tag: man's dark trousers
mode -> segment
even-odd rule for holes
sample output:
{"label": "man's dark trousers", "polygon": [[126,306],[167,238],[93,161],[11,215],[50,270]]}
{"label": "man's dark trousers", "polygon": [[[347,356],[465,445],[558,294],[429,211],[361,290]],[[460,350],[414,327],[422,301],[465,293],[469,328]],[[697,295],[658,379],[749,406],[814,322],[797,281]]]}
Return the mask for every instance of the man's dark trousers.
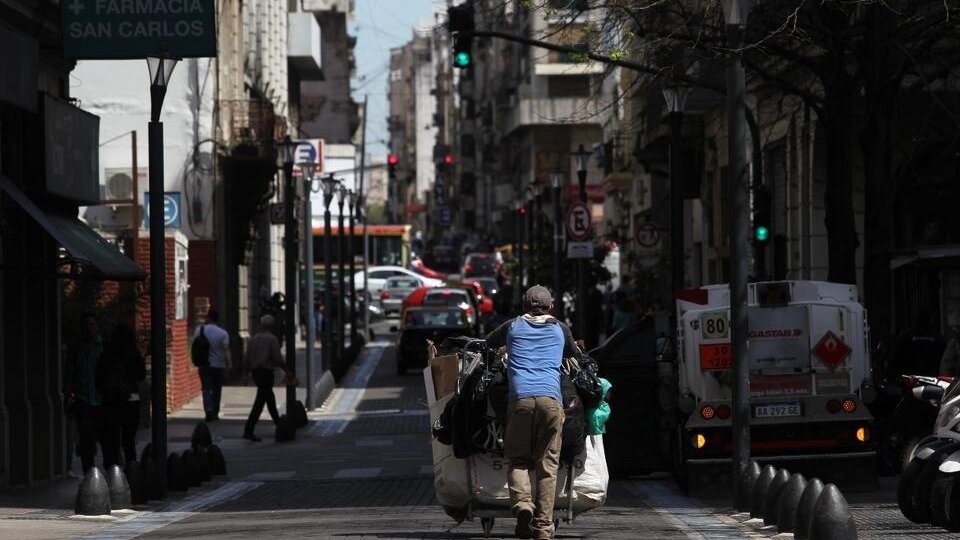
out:
{"label": "man's dark trousers", "polygon": [[203,404],[207,420],[216,419],[219,413],[220,407],[224,372],[224,368],[208,366],[198,368],[201,380]]}
{"label": "man's dark trousers", "polygon": [[273,392],[274,376],[273,369],[256,368],[252,370],[252,377],[257,389],[256,397],[250,414],[246,423],[244,432],[252,434],[265,404],[272,419],[276,424],[279,420],[279,415],[277,410],[275,397]]}

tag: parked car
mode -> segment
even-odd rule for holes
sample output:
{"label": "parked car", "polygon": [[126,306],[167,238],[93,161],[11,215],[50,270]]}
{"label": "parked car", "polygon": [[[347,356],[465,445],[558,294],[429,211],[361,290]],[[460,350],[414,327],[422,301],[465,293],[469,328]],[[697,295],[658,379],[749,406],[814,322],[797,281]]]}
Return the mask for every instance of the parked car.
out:
{"label": "parked car", "polygon": [[461,278],[480,277],[495,277],[499,271],[500,265],[494,253],[471,253],[466,256],[461,272]]}
{"label": "parked car", "polygon": [[481,287],[477,284],[473,285],[465,284],[447,285],[440,288],[422,287],[409,295],[402,303],[402,310],[412,307],[428,305],[440,305],[451,306],[458,305],[467,313],[468,319],[476,328],[478,333],[484,330],[481,324],[483,316],[493,312],[494,308],[492,300],[483,296]]}
{"label": "parked car", "polygon": [[398,316],[402,309],[403,300],[411,293],[424,285],[421,278],[405,277],[392,277],[387,279],[380,294],[380,301],[384,316],[388,317],[395,312]]}
{"label": "parked car", "polygon": [[[442,280],[423,276],[411,270],[398,266],[373,266],[368,268],[367,272],[367,289],[368,295],[372,298],[379,298],[381,292],[387,279],[394,277],[402,277],[415,278],[421,280],[425,286],[434,287],[438,287],[444,284]],[[355,286],[362,289],[363,285],[363,270],[355,274],[354,278],[355,282]]]}
{"label": "parked car", "polygon": [[464,283],[479,283],[483,290],[484,295],[492,299],[499,293],[499,286],[496,278],[492,277],[476,277],[474,278],[469,278],[463,279]]}
{"label": "parked car", "polygon": [[[473,325],[468,321],[465,311],[458,306],[424,306],[407,308],[404,312],[401,322],[397,356],[397,374],[402,375],[410,368],[422,368],[427,366],[427,339],[438,344],[446,338],[454,336],[476,336]],[[395,326],[391,331],[397,331]]]}

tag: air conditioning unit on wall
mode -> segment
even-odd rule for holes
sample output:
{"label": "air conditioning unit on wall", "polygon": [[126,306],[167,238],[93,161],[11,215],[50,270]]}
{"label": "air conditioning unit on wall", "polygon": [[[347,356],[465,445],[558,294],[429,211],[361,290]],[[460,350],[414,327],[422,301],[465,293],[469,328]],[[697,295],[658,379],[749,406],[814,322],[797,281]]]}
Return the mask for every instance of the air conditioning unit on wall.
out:
{"label": "air conditioning unit on wall", "polygon": [[130,174],[131,170],[124,168],[118,169],[105,169],[105,183],[102,187],[102,203],[105,204],[122,201],[127,202],[133,200],[133,180]]}

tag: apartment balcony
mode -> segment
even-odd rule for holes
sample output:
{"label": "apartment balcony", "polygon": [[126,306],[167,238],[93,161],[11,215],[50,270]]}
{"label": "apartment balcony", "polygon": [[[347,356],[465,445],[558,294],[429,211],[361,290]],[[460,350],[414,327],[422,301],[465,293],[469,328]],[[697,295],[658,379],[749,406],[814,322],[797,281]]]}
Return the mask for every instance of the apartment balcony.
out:
{"label": "apartment balcony", "polygon": [[285,122],[278,120],[271,103],[256,99],[249,99],[245,100],[219,100],[221,116],[225,123],[222,127],[226,130],[225,134],[228,139],[227,143],[246,142],[271,142],[281,137],[286,128]]}
{"label": "apartment balcony", "polygon": [[562,125],[600,125],[600,108],[594,99],[583,97],[553,97],[551,98],[531,98],[515,99],[514,104],[506,113],[505,132],[509,133],[521,128],[539,126]]}
{"label": "apartment balcony", "polygon": [[297,13],[288,13],[288,63],[290,67],[298,72],[302,80],[320,80],[324,79],[321,51],[322,43],[320,26],[312,12],[299,12]]}
{"label": "apartment balcony", "polygon": [[587,75],[600,75],[604,73],[605,69],[604,65],[598,62],[542,62],[534,64],[534,74],[540,76],[564,76]]}

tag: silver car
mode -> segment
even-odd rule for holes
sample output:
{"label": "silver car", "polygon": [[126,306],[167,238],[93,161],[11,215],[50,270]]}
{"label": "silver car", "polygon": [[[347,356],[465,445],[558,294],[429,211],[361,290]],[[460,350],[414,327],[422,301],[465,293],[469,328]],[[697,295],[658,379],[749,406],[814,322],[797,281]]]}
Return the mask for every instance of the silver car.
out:
{"label": "silver car", "polygon": [[390,317],[393,313],[400,315],[403,300],[415,290],[423,285],[423,281],[417,278],[409,277],[391,277],[386,280],[380,295],[380,301],[384,316]]}

